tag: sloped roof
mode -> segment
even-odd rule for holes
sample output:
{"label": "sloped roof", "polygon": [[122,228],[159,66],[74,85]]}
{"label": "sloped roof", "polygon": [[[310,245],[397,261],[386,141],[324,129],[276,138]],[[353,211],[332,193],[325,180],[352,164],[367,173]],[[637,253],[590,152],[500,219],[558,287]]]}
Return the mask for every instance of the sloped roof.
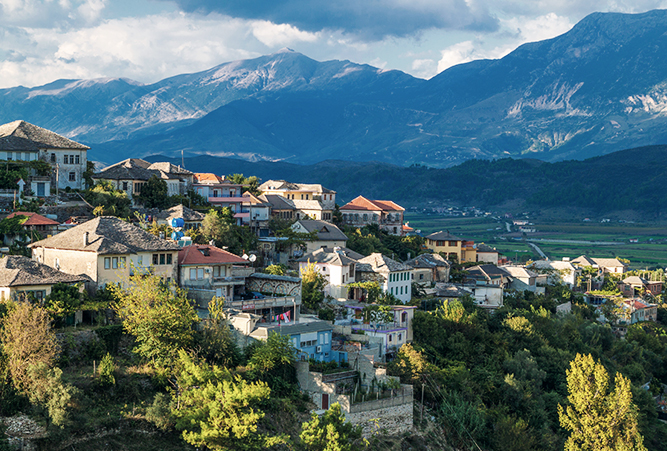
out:
{"label": "sloped roof", "polygon": [[494,248],[483,243],[479,243],[481,244],[478,244],[476,249],[477,253],[498,253],[498,251]]}
{"label": "sloped roof", "polygon": [[22,224],[23,226],[44,225],[59,225],[58,222],[33,212],[25,212],[17,211],[19,212],[14,212],[8,215],[6,219],[12,218],[16,216],[25,216],[29,218]]}
{"label": "sloped roof", "polygon": [[268,195],[262,194],[258,198],[269,204],[273,210],[296,210],[294,203],[290,200],[282,196],[278,195]]}
{"label": "sloped roof", "polygon": [[294,199],[290,200],[298,210],[325,210],[321,202],[317,200],[300,200]]}
{"label": "sloped roof", "polygon": [[330,248],[323,248],[315,250],[314,252],[305,255],[297,260],[299,262],[322,263],[330,264],[338,266],[348,266],[357,262],[356,256],[363,258],[361,255],[346,248],[338,248],[334,249]]}
{"label": "sloped roof", "polygon": [[600,266],[603,267],[617,267],[621,266],[623,267],[627,266],[616,258],[602,258],[592,257],[592,260]]}
{"label": "sloped roof", "polygon": [[404,208],[391,201],[379,200],[369,200],[362,196],[357,197],[342,207],[340,207],[340,210],[362,210],[375,211],[379,210],[384,211],[404,211]]}
{"label": "sloped roof", "polygon": [[[99,254],[128,254],[141,252],[164,251],[172,251],[181,249],[176,243],[162,239],[118,218],[109,216],[101,216],[74,227],[49,238],[29,244],[29,248],[36,248],[43,247],[47,248],[95,252]],[[84,235],[87,231],[88,235],[87,243],[84,243]]]}
{"label": "sloped roof", "polygon": [[486,264],[484,265],[478,265],[467,269],[470,276],[475,277],[483,277],[488,280],[498,277],[506,277],[510,276],[509,272],[504,269],[505,268],[498,267],[492,264]]}
{"label": "sloped roof", "polygon": [[457,297],[455,298],[461,297],[472,294],[471,291],[465,289],[465,287],[457,285],[450,283],[436,283],[435,289],[437,297],[446,297],[450,298]]}
{"label": "sloped roof", "polygon": [[450,267],[450,263],[439,254],[422,254],[414,258],[405,262],[405,264],[414,268],[426,268],[430,269],[436,267]]}
{"label": "sloped roof", "polygon": [[233,264],[247,264],[248,261],[234,254],[211,245],[199,245],[195,244],[193,245],[187,246],[180,250],[178,256],[178,261],[180,265],[200,265]]}
{"label": "sloped roof", "polygon": [[502,266],[502,269],[514,277],[521,278],[526,278],[537,277],[538,274],[524,267],[518,266]]}
{"label": "sloped roof", "polygon": [[325,188],[320,184],[312,184],[294,183],[283,180],[268,180],[260,185],[258,188],[261,191],[273,190],[296,191],[329,193],[334,194],[335,191]]}
{"label": "sloped roof", "polygon": [[249,204],[257,206],[271,206],[271,204],[250,193],[251,192],[245,192],[242,196],[244,199],[244,203],[247,201]]}
{"label": "sloped roof", "polygon": [[71,140],[51,131],[29,123],[22,120],[18,120],[0,126],[0,149],[5,150],[23,150],[34,151],[42,149],[61,149],[88,150],[89,147]]}
{"label": "sloped roof", "polygon": [[452,235],[451,235],[448,230],[447,232],[439,231],[426,236],[426,240],[427,239],[434,241],[466,241],[465,239]]}
{"label": "sloped roof", "polygon": [[579,265],[584,267],[597,265],[595,261],[585,255],[576,258],[571,261],[571,263]]}
{"label": "sloped roof", "polygon": [[168,173],[158,169],[148,169],[152,164],[140,159],[130,158],[110,166],[97,173],[93,174],[92,179],[119,180],[148,180],[154,175],[162,179],[178,179],[178,175]]}
{"label": "sloped roof", "polygon": [[194,173],[194,182],[204,184],[220,184],[225,182],[224,177],[211,173]]}
{"label": "sloped roof", "polygon": [[[373,253],[370,255],[358,260],[358,263],[368,265],[372,272],[384,272],[407,271],[412,269],[410,266],[396,261],[380,253]],[[364,267],[359,266],[362,272],[366,272]]]}
{"label": "sloped roof", "polygon": [[299,224],[305,228],[309,232],[316,232],[318,240],[329,240],[333,241],[338,240],[348,240],[347,236],[335,225],[326,221],[316,220],[302,220],[297,220],[295,224]]}
{"label": "sloped roof", "polygon": [[293,335],[324,331],[333,330],[333,325],[326,321],[310,321],[312,322],[298,323],[284,323],[280,325],[275,325],[267,326],[260,324],[257,327],[250,335],[252,337],[265,340],[268,338],[269,333],[274,332],[289,336]]}
{"label": "sloped roof", "polygon": [[175,218],[183,218],[184,221],[201,221],[204,219],[205,215],[200,212],[191,209],[182,205],[177,205],[161,212],[157,215],[159,218],[169,220]]}
{"label": "sloped roof", "polygon": [[87,276],[67,274],[24,256],[10,255],[0,259],[0,287],[10,287],[36,285],[51,285],[57,283],[75,283],[90,280]]}
{"label": "sloped roof", "polygon": [[166,173],[181,175],[193,175],[193,172],[181,167],[182,166],[177,166],[169,162],[156,162],[149,165],[148,169],[160,170]]}
{"label": "sloped roof", "polygon": [[625,284],[632,285],[645,285],[649,283],[651,283],[645,279],[638,276],[630,276],[625,278],[622,282]]}

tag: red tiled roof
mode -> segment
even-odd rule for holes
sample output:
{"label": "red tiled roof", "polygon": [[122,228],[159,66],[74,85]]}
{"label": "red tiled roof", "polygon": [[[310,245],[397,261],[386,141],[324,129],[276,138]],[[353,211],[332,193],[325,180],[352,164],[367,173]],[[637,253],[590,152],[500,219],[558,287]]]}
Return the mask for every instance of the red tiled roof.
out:
{"label": "red tiled roof", "polygon": [[361,196],[359,196],[347,204],[340,208],[340,210],[372,210],[395,211],[404,211],[404,209],[395,203],[391,201],[373,200],[369,200]]}
{"label": "red tiled roof", "polygon": [[626,302],[632,307],[637,310],[642,309],[647,307],[647,305],[639,301],[635,300],[630,300]]}
{"label": "red tiled roof", "polygon": [[[223,264],[247,264],[248,261],[234,254],[211,245],[198,245],[194,245],[186,246],[179,251],[178,260],[180,265]],[[208,256],[204,254],[208,252]]]}
{"label": "red tiled roof", "polygon": [[23,223],[23,226],[42,225],[59,225],[58,222],[33,212],[24,212],[18,211],[14,212],[7,216],[7,219],[12,218],[16,216],[26,216],[30,218],[27,221]]}
{"label": "red tiled roof", "polygon": [[194,174],[195,182],[198,183],[223,183],[224,179],[223,177],[216,175],[212,173],[196,173]]}

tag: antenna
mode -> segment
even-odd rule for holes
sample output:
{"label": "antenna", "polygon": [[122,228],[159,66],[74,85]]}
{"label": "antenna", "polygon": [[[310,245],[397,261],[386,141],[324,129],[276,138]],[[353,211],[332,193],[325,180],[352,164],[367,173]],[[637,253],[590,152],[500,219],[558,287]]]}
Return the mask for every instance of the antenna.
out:
{"label": "antenna", "polygon": [[181,149],[182,159],[182,166],[185,170],[184,159],[184,153],[183,149]]}

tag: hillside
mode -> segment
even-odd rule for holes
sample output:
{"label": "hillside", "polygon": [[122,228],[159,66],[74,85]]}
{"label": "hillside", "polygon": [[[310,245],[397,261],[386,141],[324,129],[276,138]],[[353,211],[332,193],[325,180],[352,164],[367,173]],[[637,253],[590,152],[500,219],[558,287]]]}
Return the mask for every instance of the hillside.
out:
{"label": "hillside", "polygon": [[111,163],[127,157],[160,154],[176,156],[216,155],[253,161],[266,160],[312,164],[334,158],[349,161],[379,161],[404,166],[421,163],[433,167],[449,167],[473,158],[486,159],[531,157],[547,161],[581,159],[632,147],[667,143],[666,112],[667,61],[663,57],[667,49],[667,10],[656,10],[641,14],[593,13],[568,32],[553,39],[523,45],[502,59],[475,61],[450,68],[430,80],[421,80],[399,71],[388,71],[347,61],[316,61],[290,49],[254,59],[225,63],[200,73],[178,75],[146,86],[128,79],[60,80],[41,87],[0,89],[3,101],[0,122],[23,119],[90,145],[91,159]]}
{"label": "hillside", "polygon": [[[599,215],[624,210],[633,210],[646,219],[662,219],[667,208],[667,200],[664,195],[664,182],[667,178],[667,146],[649,146],[621,151],[581,161],[574,160],[551,163],[530,159],[472,160],[451,168],[439,169],[420,166],[403,167],[377,162],[349,162],[333,160],[305,166],[279,162],[254,162],[206,156],[185,158],[185,167],[196,172],[214,172],[222,174],[241,173],[258,176],[262,179],[285,179],[307,183],[319,183],[337,191],[339,203],[346,202],[360,194],[370,198],[389,198],[407,207],[452,204],[491,208],[534,209],[583,209]],[[148,161],[163,161],[168,158],[153,155]],[[180,164],[181,159],[170,159],[176,164]]]}

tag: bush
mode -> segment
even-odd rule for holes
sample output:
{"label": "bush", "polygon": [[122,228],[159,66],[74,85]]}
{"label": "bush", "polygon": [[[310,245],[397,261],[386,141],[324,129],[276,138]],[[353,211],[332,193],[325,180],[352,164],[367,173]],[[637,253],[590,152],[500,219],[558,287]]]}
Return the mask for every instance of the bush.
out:
{"label": "bush", "polygon": [[318,315],[319,319],[329,321],[334,321],[335,319],[335,313],[333,309],[329,308],[323,308],[318,311]]}
{"label": "bush", "polygon": [[175,423],[171,412],[169,396],[163,393],[157,393],[151,406],[146,409],[146,416],[147,420],[155,425],[159,429],[166,432],[172,429]]}
{"label": "bush", "polygon": [[115,377],[116,365],[111,355],[108,352],[101,361],[98,370],[99,377],[98,381],[101,386],[111,386],[115,385],[116,381]]}

